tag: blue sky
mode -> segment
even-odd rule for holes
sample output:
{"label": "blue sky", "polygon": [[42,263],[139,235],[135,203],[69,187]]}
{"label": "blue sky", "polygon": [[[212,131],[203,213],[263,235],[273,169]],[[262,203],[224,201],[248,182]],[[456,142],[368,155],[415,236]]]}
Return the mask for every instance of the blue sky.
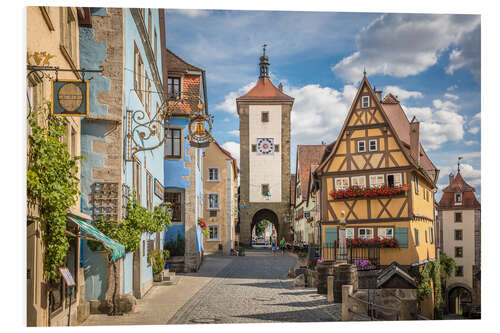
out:
{"label": "blue sky", "polygon": [[218,142],[239,158],[239,123],[234,99],[249,90],[258,78],[258,59],[262,52],[262,44],[266,43],[270,61],[271,80],[277,85],[282,82],[286,93],[296,98],[292,114],[292,173],[295,169],[296,144],[318,144],[335,140],[354,97],[365,68],[371,84],[386,93],[391,92],[398,96],[409,118],[416,116],[421,123],[421,140],[430,158],[442,172],[438,184],[440,188],[446,185],[450,171],[456,172],[457,156],[463,156],[462,174],[480,195],[481,163],[481,89],[480,80],[481,58],[480,49],[481,23],[479,15],[449,15],[268,11],[244,11],[166,10],[167,46],[175,53],[187,61],[206,70],[207,77],[209,112],[215,116],[214,135]]}

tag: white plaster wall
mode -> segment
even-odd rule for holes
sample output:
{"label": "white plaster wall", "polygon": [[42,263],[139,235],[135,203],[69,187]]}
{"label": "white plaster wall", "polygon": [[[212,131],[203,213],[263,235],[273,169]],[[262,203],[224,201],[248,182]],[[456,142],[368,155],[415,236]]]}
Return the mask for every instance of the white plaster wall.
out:
{"label": "white plaster wall", "polygon": [[[472,277],[474,261],[474,210],[450,210],[448,211],[443,211],[443,237],[444,245],[443,250],[445,254],[453,258],[456,262],[458,266],[463,266],[464,273],[462,277],[455,277],[454,273],[447,281],[448,286],[454,283],[464,283],[468,285],[472,288]],[[455,247],[463,246],[463,258],[455,258]],[[455,240],[455,229],[462,229],[463,233],[463,241]],[[460,223],[455,222],[455,212],[462,212],[462,222]]]}
{"label": "white plaster wall", "polygon": [[[281,142],[281,120],[282,111],[280,105],[250,105],[249,110],[249,196],[250,202],[281,202],[281,153],[283,148]],[[251,145],[257,143],[257,138],[274,138],[274,143],[280,145],[280,151],[276,152],[272,155],[260,155],[256,152],[252,152]],[[271,196],[270,200],[266,200],[261,193],[261,184],[269,184]],[[261,111],[269,111],[269,122],[261,122]]]}

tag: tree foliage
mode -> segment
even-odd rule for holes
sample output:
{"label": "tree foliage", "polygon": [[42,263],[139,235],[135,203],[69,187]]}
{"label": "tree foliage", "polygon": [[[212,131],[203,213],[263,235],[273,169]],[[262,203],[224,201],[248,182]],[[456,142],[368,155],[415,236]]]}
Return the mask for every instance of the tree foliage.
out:
{"label": "tree foliage", "polygon": [[85,158],[80,156],[71,157],[63,140],[66,135],[67,119],[48,116],[45,127],[40,126],[37,121],[38,112],[33,112],[30,116],[28,121],[31,129],[31,134],[29,138],[29,148],[27,178],[27,196],[36,203],[39,209],[45,249],[44,266],[44,274],[49,282],[56,281],[58,277],[58,267],[63,265],[69,246],[68,240],[65,234],[66,228],[66,215],[69,209],[77,200],[79,180],[77,176],[78,171],[77,162]]}
{"label": "tree foliage", "polygon": [[269,221],[265,220],[264,220],[257,222],[257,224],[255,226],[255,233],[257,236],[261,236],[265,231],[268,225]]}

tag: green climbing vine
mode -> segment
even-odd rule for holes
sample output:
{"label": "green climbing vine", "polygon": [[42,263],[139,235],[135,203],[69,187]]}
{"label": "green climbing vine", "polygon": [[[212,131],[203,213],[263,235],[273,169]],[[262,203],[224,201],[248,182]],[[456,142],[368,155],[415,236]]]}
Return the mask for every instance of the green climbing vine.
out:
{"label": "green climbing vine", "polygon": [[[126,209],[127,216],[123,221],[117,222],[102,217],[95,220],[95,226],[102,232],[109,237],[122,244],[126,247],[126,252],[132,252],[136,251],[140,244],[141,236],[144,232],[151,233],[167,230],[167,226],[171,225],[171,213],[159,206],[154,207],[151,213],[137,202],[134,190],[129,196],[129,198]],[[94,251],[101,248],[98,242],[89,241],[89,247]]]}
{"label": "green climbing vine", "polygon": [[[78,171],[77,162],[85,158],[81,156],[71,157],[67,150],[67,146],[62,140],[66,135],[66,119],[49,116],[38,117],[39,112],[33,112],[28,119],[31,133],[28,139],[29,147],[27,178],[27,192],[28,198],[38,205],[39,209],[45,247],[44,268],[44,274],[49,282],[55,281],[58,277],[58,267],[63,265],[69,246],[68,240],[65,234],[66,228],[66,215],[70,207],[75,204],[79,192],[78,188],[79,180],[76,175]],[[37,122],[37,118],[45,118],[47,126],[42,126]],[[46,107],[50,109],[50,103],[46,102]]]}

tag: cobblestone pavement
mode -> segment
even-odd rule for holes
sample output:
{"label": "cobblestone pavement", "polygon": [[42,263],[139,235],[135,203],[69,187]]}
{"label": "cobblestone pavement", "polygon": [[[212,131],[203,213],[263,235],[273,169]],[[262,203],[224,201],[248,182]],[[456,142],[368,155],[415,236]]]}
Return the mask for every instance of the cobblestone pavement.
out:
{"label": "cobblestone pavement", "polygon": [[318,295],[315,288],[293,288],[291,279],[287,278],[288,269],[296,264],[297,260],[293,255],[272,256],[269,249],[261,250],[248,250],[245,257],[236,257],[182,307],[177,312],[168,323],[173,324],[204,323],[246,323],[269,322],[318,322],[337,321],[341,320],[341,304],[328,304],[325,295]]}

